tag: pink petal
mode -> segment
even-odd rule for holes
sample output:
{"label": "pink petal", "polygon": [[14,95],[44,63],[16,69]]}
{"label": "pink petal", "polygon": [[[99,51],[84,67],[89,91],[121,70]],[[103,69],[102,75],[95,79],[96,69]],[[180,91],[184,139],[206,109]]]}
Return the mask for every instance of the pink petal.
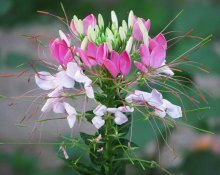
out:
{"label": "pink petal", "polygon": [[109,60],[110,59],[105,59],[104,62],[104,64],[106,68],[114,78],[115,77],[118,75],[119,71],[113,61]]}
{"label": "pink petal", "polygon": [[74,20],[71,20],[70,27],[73,33],[77,36],[78,36],[78,33],[75,26]]}
{"label": "pink petal", "polygon": [[148,71],[144,64],[140,63],[141,62],[134,61],[134,65],[140,70],[144,73],[147,73]]}
{"label": "pink petal", "polygon": [[161,46],[159,45],[153,49],[151,55],[150,65],[152,68],[156,68],[160,67],[163,63],[166,57],[166,50]]}
{"label": "pink petal", "polygon": [[149,18],[147,21],[143,21],[144,24],[148,32],[150,31],[151,24],[151,20]]}
{"label": "pink petal", "polygon": [[83,62],[87,67],[91,68],[92,65],[91,64],[88,57],[87,56],[85,51],[81,49],[78,49],[78,52],[79,56]]}
{"label": "pink petal", "polygon": [[127,51],[123,51],[121,55],[120,56],[120,60],[119,64],[120,68],[120,72],[123,73],[121,74],[125,76],[129,74],[131,67],[132,64],[130,56]]}
{"label": "pink petal", "polygon": [[60,40],[59,47],[59,59],[63,64],[63,60],[65,56],[69,50],[68,46],[64,40],[62,40],[61,42]]}
{"label": "pink petal", "polygon": [[132,35],[135,40],[142,41],[143,40],[143,36],[141,31],[139,27],[139,25],[137,21],[138,20],[136,20],[133,25],[132,34]]}
{"label": "pink petal", "polygon": [[96,25],[96,19],[94,15],[92,14],[89,15],[83,19],[84,34],[85,35],[87,35],[88,30],[89,26],[92,26],[94,28]]}
{"label": "pink petal", "polygon": [[113,50],[111,53],[110,58],[111,61],[114,62],[114,63],[119,71],[119,64],[120,56],[117,52]]}
{"label": "pink petal", "polygon": [[101,67],[103,64],[104,58],[105,60],[108,56],[108,48],[106,43],[104,43],[100,45],[97,50],[96,57],[97,62]]}
{"label": "pink petal", "polygon": [[150,64],[150,61],[151,57],[149,49],[145,44],[141,44],[140,49],[140,55],[142,63],[146,65],[147,66],[151,65]]}
{"label": "pink petal", "polygon": [[55,58],[57,62],[61,64],[61,63],[59,59],[59,39],[54,39],[56,40],[52,40],[49,45],[51,55]]}
{"label": "pink petal", "polygon": [[88,43],[87,55],[88,57],[95,60],[96,58],[96,53],[98,48],[95,43],[91,42]]}
{"label": "pink petal", "polygon": [[62,61],[63,65],[66,65],[73,60],[73,54],[76,54],[73,52],[75,52],[73,48],[71,53],[71,50],[68,50]]}
{"label": "pink petal", "polygon": [[163,34],[159,33],[154,39],[155,42],[160,45],[166,50],[167,48],[167,43],[166,39]]}

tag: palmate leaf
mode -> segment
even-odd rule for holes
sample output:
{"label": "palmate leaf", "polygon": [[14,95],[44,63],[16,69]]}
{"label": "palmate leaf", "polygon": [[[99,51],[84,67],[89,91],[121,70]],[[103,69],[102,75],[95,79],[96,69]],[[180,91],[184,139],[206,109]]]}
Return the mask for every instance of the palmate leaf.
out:
{"label": "palmate leaf", "polygon": [[98,169],[97,171],[96,169],[91,167],[92,166],[87,166],[79,162],[74,162],[73,160],[67,159],[63,159],[65,162],[75,170],[81,174],[84,175],[99,175]]}

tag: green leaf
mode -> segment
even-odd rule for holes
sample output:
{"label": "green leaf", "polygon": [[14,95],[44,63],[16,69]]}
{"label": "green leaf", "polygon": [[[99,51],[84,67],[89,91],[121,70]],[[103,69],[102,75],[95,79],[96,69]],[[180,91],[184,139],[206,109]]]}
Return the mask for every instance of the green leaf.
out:
{"label": "green leaf", "polygon": [[92,166],[87,166],[81,163],[77,162],[77,163],[72,160],[68,159],[63,159],[67,164],[68,162],[68,166],[69,165],[75,170],[84,175],[92,175],[90,174],[95,175],[99,175],[99,173],[96,169],[91,167]]}

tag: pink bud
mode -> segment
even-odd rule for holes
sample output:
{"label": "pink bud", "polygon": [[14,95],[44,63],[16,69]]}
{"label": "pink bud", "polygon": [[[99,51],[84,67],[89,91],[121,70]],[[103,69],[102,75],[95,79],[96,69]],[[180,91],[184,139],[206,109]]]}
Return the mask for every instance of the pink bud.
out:
{"label": "pink bud", "polygon": [[92,14],[89,15],[83,19],[83,25],[84,31],[84,35],[87,35],[88,30],[89,26],[92,26],[94,29],[96,25],[96,19],[94,15]]}

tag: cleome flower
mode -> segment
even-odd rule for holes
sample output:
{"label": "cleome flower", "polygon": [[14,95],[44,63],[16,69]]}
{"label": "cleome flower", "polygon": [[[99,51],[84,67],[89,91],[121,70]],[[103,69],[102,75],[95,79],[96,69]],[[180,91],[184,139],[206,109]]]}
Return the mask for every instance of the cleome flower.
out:
{"label": "cleome flower", "polygon": [[99,129],[105,124],[105,120],[103,118],[104,115],[108,113],[113,114],[114,114],[114,121],[117,125],[121,125],[127,122],[128,120],[127,116],[124,114],[122,113],[124,112],[129,113],[134,111],[134,109],[129,107],[130,106],[126,106],[115,108],[108,108],[104,105],[98,105],[93,111],[93,112],[95,115],[95,116],[92,120],[93,125],[98,129]]}
{"label": "cleome flower", "polygon": [[57,38],[51,41],[49,46],[51,54],[56,60],[59,64],[65,67],[67,64],[67,63],[72,61],[75,54],[75,48],[74,46],[70,47],[71,45],[71,40],[70,35],[66,35],[61,31],[59,31],[61,39]]}
{"label": "cleome flower", "polygon": [[140,45],[140,54],[141,62],[135,61],[134,62],[135,66],[144,73],[146,73],[152,71],[156,73],[162,73],[166,74],[170,76],[174,75],[174,74],[170,68],[166,65],[165,66],[166,51],[167,47],[167,43],[165,38],[162,34],[158,34],[155,38],[151,39],[149,39],[149,45],[143,44]]}
{"label": "cleome flower", "polygon": [[178,118],[182,117],[182,111],[180,106],[175,105],[171,103],[167,100],[162,98],[162,94],[155,89],[153,89],[151,93],[149,93],[137,90],[132,94],[129,95],[125,98],[126,102],[139,106],[139,105],[143,105],[146,103],[147,103],[154,108],[154,114],[160,117],[163,118],[167,115],[171,117],[172,118]]}

